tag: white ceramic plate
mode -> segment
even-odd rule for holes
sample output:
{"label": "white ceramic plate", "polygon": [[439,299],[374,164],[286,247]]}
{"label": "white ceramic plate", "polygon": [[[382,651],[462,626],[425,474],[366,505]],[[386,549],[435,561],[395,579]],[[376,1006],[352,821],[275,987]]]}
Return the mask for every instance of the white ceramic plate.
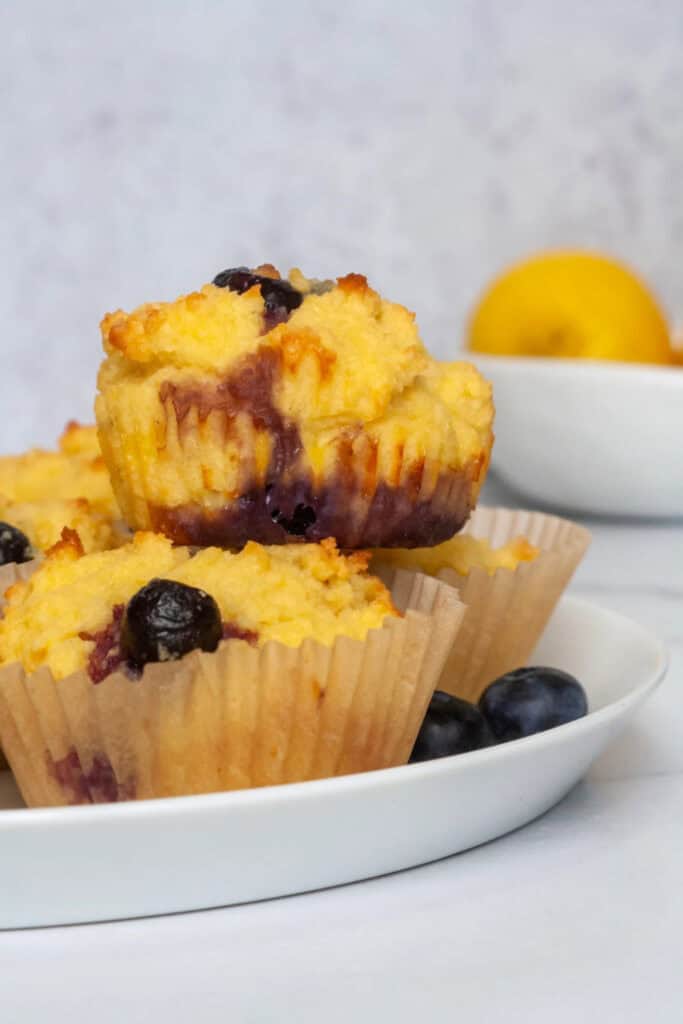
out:
{"label": "white ceramic plate", "polygon": [[465,755],[354,776],[240,792],[91,807],[27,810],[21,805],[7,773],[0,784],[0,927],[21,927],[123,918],[220,906],[295,893],[350,882],[425,863],[490,840],[524,824],[550,808],[578,781],[590,764],[663,677],[668,659],[657,639],[625,617],[567,597],[560,604],[534,656],[533,662],[563,668],[578,675],[587,689],[591,712],[586,718],[537,736]]}
{"label": "white ceramic plate", "polygon": [[616,516],[683,517],[683,457],[680,441],[683,430],[683,368],[535,357],[496,357],[467,353],[493,385],[496,415],[493,467],[508,485],[546,507]]}

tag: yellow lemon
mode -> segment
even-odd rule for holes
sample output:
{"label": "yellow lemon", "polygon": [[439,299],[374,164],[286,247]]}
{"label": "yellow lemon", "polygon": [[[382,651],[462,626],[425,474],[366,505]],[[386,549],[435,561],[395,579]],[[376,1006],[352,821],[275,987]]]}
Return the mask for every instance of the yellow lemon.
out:
{"label": "yellow lemon", "polygon": [[674,363],[683,366],[683,324],[678,324],[672,333],[671,343],[673,359]]}
{"label": "yellow lemon", "polygon": [[673,358],[667,321],[657,301],[638,277],[624,266],[601,255],[579,251],[557,251],[543,253],[514,266],[496,279],[486,291],[474,311],[469,322],[467,344],[472,351],[498,355],[524,355],[615,360],[648,363],[671,363]]}

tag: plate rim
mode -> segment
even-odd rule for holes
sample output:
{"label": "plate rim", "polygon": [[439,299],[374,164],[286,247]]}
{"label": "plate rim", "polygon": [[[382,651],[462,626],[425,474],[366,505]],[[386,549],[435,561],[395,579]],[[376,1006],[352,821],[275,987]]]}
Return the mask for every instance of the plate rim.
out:
{"label": "plate rim", "polygon": [[101,804],[60,807],[0,809],[0,835],[17,829],[41,828],[53,822],[65,827],[78,823],[114,822],[147,817],[172,817],[178,814],[200,814],[220,810],[228,814],[233,806],[257,806],[294,801],[314,800],[322,793],[331,796],[352,792],[360,787],[390,788],[402,784],[408,770],[415,779],[449,773],[457,764],[490,761],[509,756],[509,749],[525,752],[570,739],[576,732],[587,729],[588,723],[599,723],[617,717],[630,706],[639,704],[660,685],[667,673],[670,662],[669,650],[656,634],[628,616],[573,594],[564,594],[556,607],[567,606],[584,612],[591,611],[616,620],[641,634],[656,657],[653,669],[648,676],[617,699],[577,720],[531,736],[515,740],[514,745],[500,744],[479,750],[423,762],[328,778],[237,790]]}

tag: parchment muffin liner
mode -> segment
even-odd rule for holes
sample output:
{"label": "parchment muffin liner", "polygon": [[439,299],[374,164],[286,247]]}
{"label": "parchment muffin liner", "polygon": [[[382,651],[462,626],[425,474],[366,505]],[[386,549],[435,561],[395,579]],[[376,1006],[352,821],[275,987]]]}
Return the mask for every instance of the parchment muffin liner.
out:
{"label": "parchment muffin liner", "polygon": [[[5,603],[5,593],[7,589],[15,583],[19,581],[28,579],[32,574],[40,563],[40,559],[34,559],[25,563],[9,563],[0,567],[0,617],[2,614]],[[0,772],[8,768],[8,764],[3,752],[2,746],[0,742]]]}
{"label": "parchment muffin liner", "polygon": [[[464,621],[446,660],[437,688],[473,702],[477,701],[488,684],[501,675],[527,663],[559,599],[590,544],[590,533],[586,528],[560,517],[536,512],[482,507],[474,512],[463,533],[487,539],[493,547],[499,547],[521,535],[541,550],[533,561],[520,563],[514,570],[500,568],[490,575],[483,568],[475,567],[465,577],[450,569],[442,570],[434,577],[455,587],[467,609]],[[390,587],[394,584],[396,570],[375,560],[369,568]]]}
{"label": "parchment muffin liner", "polygon": [[303,781],[405,764],[447,656],[453,647],[465,610],[455,590],[443,582],[421,574],[398,573],[395,582],[396,604],[406,611],[401,618],[388,618],[380,629],[370,631],[363,642],[340,636],[330,648],[309,639],[296,649],[272,641],[258,649],[241,640],[224,641],[215,653],[194,652],[179,661],[148,666],[139,681],[117,672],[95,686],[83,670],[57,682],[46,667],[28,676],[18,663],[0,670],[0,738],[25,801],[33,807],[185,795]]}
{"label": "parchment muffin liner", "polygon": [[[0,618],[4,610],[5,602],[5,594],[8,588],[17,582],[28,580],[43,559],[36,558],[24,563],[9,563],[0,567]],[[123,521],[118,520],[114,522],[115,535],[117,546],[130,540],[132,535]],[[8,765],[0,742],[0,771],[7,769]]]}

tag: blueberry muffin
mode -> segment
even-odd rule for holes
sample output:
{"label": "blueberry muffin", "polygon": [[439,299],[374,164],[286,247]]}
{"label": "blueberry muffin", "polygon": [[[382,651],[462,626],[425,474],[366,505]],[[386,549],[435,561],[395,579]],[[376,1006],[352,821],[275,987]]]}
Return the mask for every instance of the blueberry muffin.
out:
{"label": "blueberry muffin", "polygon": [[216,548],[191,551],[158,534],[138,533],[132,542],[112,551],[84,554],[75,534],[67,537],[49,552],[29,580],[16,582],[7,592],[6,614],[0,623],[0,741],[25,799],[30,806],[112,801],[216,791],[299,781],[405,763],[464,610],[452,588],[425,577],[410,575],[406,613],[399,613],[386,586],[366,572],[367,554],[341,555],[333,542],[265,547],[250,541],[238,554]]}
{"label": "blueberry muffin", "polygon": [[96,428],[71,422],[67,427],[56,451],[34,449],[20,455],[0,457],[0,565],[25,562],[58,543],[64,527],[77,532],[86,552],[105,550],[120,543],[124,534],[109,479],[109,475],[100,451]]}
{"label": "blueberry muffin", "polygon": [[335,537],[342,548],[427,546],[446,540],[462,527],[476,501],[489,462],[493,411],[490,387],[469,363],[432,360],[420,340],[412,313],[382,298],[361,275],[351,274],[334,282],[309,281],[295,270],[284,280],[273,267],[265,266],[252,271],[243,267],[223,272],[201,290],[172,302],[144,305],[132,313],[116,312],[103,318],[102,333],[106,357],[100,372],[96,409],[102,447],[121,509],[132,528],[160,530],[179,544],[241,546],[249,539],[272,545]]}
{"label": "blueberry muffin", "polygon": [[384,549],[373,552],[371,567],[390,587],[397,571],[404,570],[426,573],[456,588],[467,609],[462,628],[446,660],[438,688],[460,698],[476,702],[489,683],[508,672],[527,664],[557,603],[589,545],[591,535],[585,528],[559,517],[540,513],[500,508],[477,508],[462,534],[432,548],[418,549]]}

